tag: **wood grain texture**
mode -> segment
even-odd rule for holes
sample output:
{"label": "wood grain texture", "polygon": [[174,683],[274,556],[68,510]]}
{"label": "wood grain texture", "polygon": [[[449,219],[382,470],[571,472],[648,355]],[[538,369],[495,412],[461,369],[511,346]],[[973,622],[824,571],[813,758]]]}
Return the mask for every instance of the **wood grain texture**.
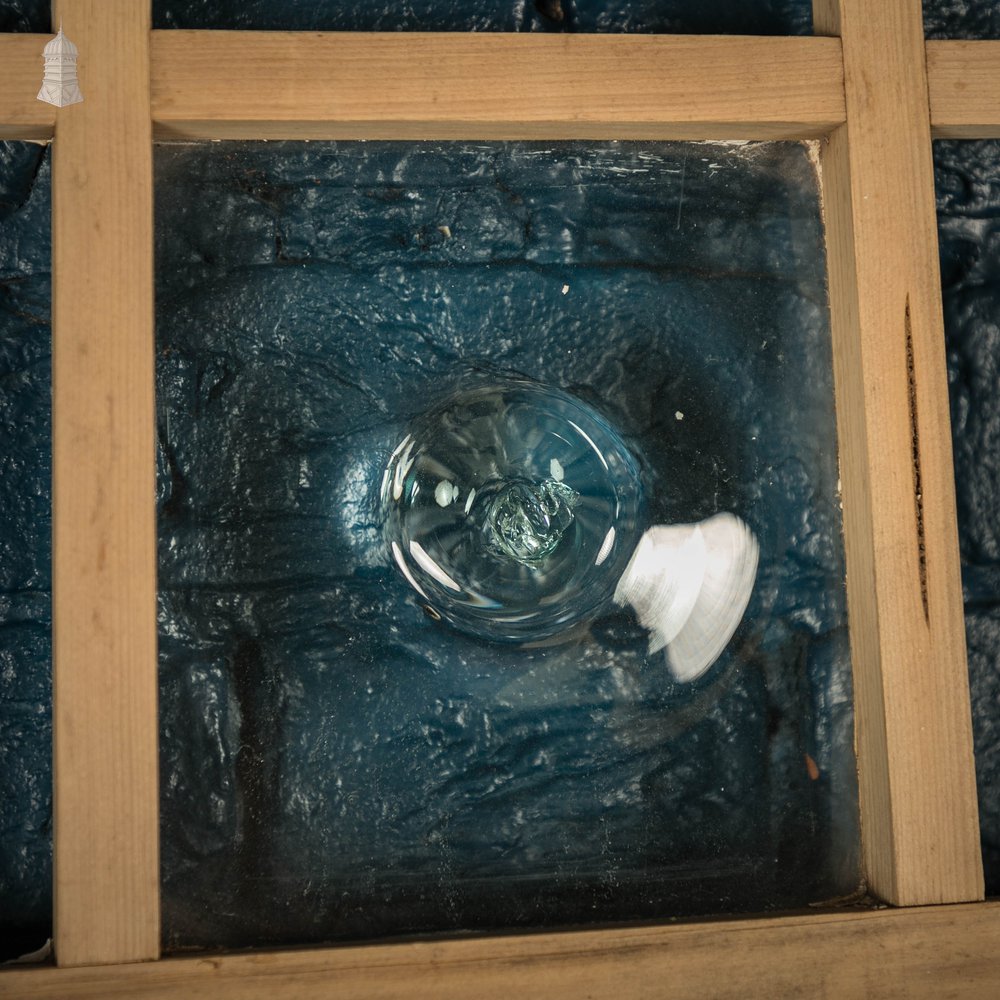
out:
{"label": "wood grain texture", "polygon": [[932,130],[935,137],[968,139],[1000,137],[1000,41],[931,41],[926,44],[926,53]]}
{"label": "wood grain texture", "polygon": [[844,120],[843,83],[839,40],[832,38],[773,38],[692,36],[367,33],[308,33],[155,31],[152,42],[152,100],[156,134],[161,137],[212,138],[552,139],[567,138],[786,138],[819,136]]}
{"label": "wood grain texture", "polygon": [[157,957],[159,949],[157,703],[154,472],[152,198],[152,157],[148,94],[149,4],[132,0],[60,0],[53,11],[77,46],[83,103],[59,110],[53,149],[53,443],[54,861],[55,950],[60,965],[119,963]]}
{"label": "wood grain texture", "polygon": [[0,140],[48,140],[53,136],[56,108],[36,99],[43,75],[43,48],[52,36],[35,34],[0,34]]}
{"label": "wood grain texture", "polygon": [[171,959],[141,965],[75,970],[33,969],[0,972],[0,994],[25,1000],[132,1000],[279,1000],[327,998],[334,1000],[471,1000],[509,1000],[513,997],[551,1000],[671,998],[697,1000],[800,1000],[805,997],[826,997],[837,1000],[977,1000],[1000,995],[1000,962],[995,958],[1000,931],[1000,903],[952,907],[836,913],[527,936]]}
{"label": "wood grain texture", "polygon": [[901,905],[981,899],[983,890],[956,521],[929,122],[920,0],[833,0],[816,4],[816,29],[842,31],[848,123],[829,138],[823,158],[832,328],[845,520],[864,865],[870,890],[888,901]]}
{"label": "wood grain texture", "polygon": [[[926,50],[932,128],[935,137],[984,138],[1000,136],[1000,41],[929,41]],[[55,110],[35,99],[41,76],[41,49],[50,36],[14,34],[0,36],[0,139],[49,139],[54,129]],[[216,125],[205,119],[185,123],[176,121],[176,112],[164,111],[166,118],[159,130],[165,135],[213,137],[224,128],[228,137],[250,138],[257,134],[253,120],[241,122],[226,121]],[[620,123],[616,121],[607,123],[610,128],[645,129],[645,134],[632,137],[650,137],[658,126],[668,128],[671,122]],[[706,122],[713,133],[709,138],[732,136],[740,130],[740,121]],[[165,88],[172,87],[177,70],[168,69],[157,75],[164,103],[174,103]],[[397,123],[393,136],[415,137],[428,123]],[[802,128],[802,135],[815,135],[827,128],[813,117],[807,122],[783,124]],[[291,133],[296,122],[268,125],[272,138]],[[364,126],[373,138],[379,128],[388,135],[389,123],[373,118]],[[552,122],[554,128],[592,129],[593,123]],[[834,118],[844,119],[843,101],[833,106],[828,89],[824,104],[835,109]],[[318,137],[323,123],[312,123],[313,136],[306,136],[300,122],[297,137]],[[346,123],[340,126],[347,134],[359,134],[360,124],[354,122],[349,129]],[[460,133],[464,123],[453,119],[447,127]],[[831,78],[837,67],[827,64],[821,70]],[[160,50],[160,31],[154,34],[154,51]],[[172,39],[166,36],[162,44],[170,50]],[[512,129],[510,123],[498,123],[498,127]],[[477,127],[477,121],[469,120],[468,127]],[[202,107],[199,112],[203,116],[209,112]],[[705,39],[714,47],[714,38]],[[478,128],[487,125],[480,119]],[[435,126],[443,130],[445,122]]]}

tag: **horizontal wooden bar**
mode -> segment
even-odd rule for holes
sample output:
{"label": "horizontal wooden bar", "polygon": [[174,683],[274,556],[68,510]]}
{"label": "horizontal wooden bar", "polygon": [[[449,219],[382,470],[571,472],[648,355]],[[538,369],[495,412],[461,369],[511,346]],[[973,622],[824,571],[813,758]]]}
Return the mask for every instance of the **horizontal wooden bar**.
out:
{"label": "horizontal wooden bar", "polygon": [[[459,65],[453,61],[444,76],[439,65],[418,66],[420,49],[411,51],[408,79],[423,76],[420,93],[426,95],[429,87],[451,88],[446,111],[440,119],[412,115],[417,93],[407,102],[402,80],[392,86],[397,93],[395,119],[387,95],[380,96],[381,83],[367,96],[372,108],[366,118],[362,106],[366,95],[354,86],[350,97],[352,120],[343,122],[335,129],[330,117],[330,76],[319,97],[310,97],[312,122],[295,116],[300,96],[293,78],[297,72],[306,72],[313,81],[323,73],[315,67],[273,66],[271,71],[284,77],[280,114],[267,121],[258,112],[271,104],[266,99],[248,113],[246,65],[232,68],[239,74],[239,87],[229,78],[224,84],[244,94],[238,120],[223,92],[213,99],[202,96],[196,109],[189,100],[197,79],[182,80],[181,76],[189,71],[176,64],[176,49],[181,46],[180,36],[196,36],[191,70],[205,82],[207,51],[220,45],[219,37],[237,32],[153,32],[153,83],[158,135],[218,138],[308,138],[356,136],[370,138],[420,138],[428,128],[437,129],[433,137],[525,137],[517,122],[537,138],[572,137],[693,138],[779,138],[817,136],[844,121],[842,73],[838,70],[839,50],[834,56],[827,46],[806,89],[802,88],[803,62],[812,66],[813,57],[800,55],[818,42],[830,43],[833,39],[717,38],[627,36],[627,42],[682,45],[686,51],[680,65],[653,68],[646,85],[655,88],[655,75],[664,73],[679,91],[688,76],[704,65],[706,72],[719,72],[727,47],[734,58],[739,58],[741,47],[748,65],[732,67],[708,86],[715,91],[715,99],[699,93],[686,109],[668,105],[668,92],[632,96],[619,104],[621,113],[602,123],[599,107],[581,108],[574,102],[562,119],[555,105],[561,103],[564,114],[576,81],[570,83],[564,68],[553,65],[551,73],[536,65],[518,85],[518,98],[531,102],[514,124],[509,113],[492,122],[486,108],[480,103],[464,118],[461,113],[462,102],[468,98],[467,108],[484,96],[478,91],[469,95],[461,82],[455,85]],[[931,41],[926,43],[931,122],[935,138],[1000,138],[1000,41]],[[56,109],[35,99],[42,75],[42,49],[51,36],[19,33],[0,34],[0,139],[47,140],[53,136]],[[789,95],[779,87],[766,94],[768,79],[759,79],[748,93],[733,92],[736,73],[754,69],[752,59],[761,58],[760,45],[773,50],[767,57],[784,59],[783,68],[770,67],[773,77],[788,72],[787,86],[801,88],[791,94],[797,99],[775,114],[773,105]],[[271,60],[283,58],[263,33],[247,33],[231,40],[240,50],[247,45],[247,35],[254,46],[269,50]],[[448,35],[435,37],[475,44],[501,37],[493,35]],[[286,36],[297,48],[321,38],[337,40],[345,36],[290,35]],[[548,37],[509,35],[519,45],[548,44]],[[608,42],[615,44],[618,36],[588,36],[582,41],[599,48]],[[628,65],[622,91],[643,72],[641,67]],[[714,61],[702,63],[698,51],[706,43]],[[600,106],[604,107],[613,96],[601,87]],[[632,122],[625,117],[630,107],[642,113]],[[381,66],[399,56],[383,51]],[[539,76],[546,76],[548,90],[538,91]],[[160,54],[174,62],[168,67],[157,63]],[[392,35],[389,40],[406,41],[415,35]],[[493,107],[502,102],[504,94],[493,94]],[[770,118],[763,112],[760,100],[771,106]],[[220,75],[208,72],[217,90]],[[758,118],[761,128],[756,135],[750,127]],[[530,53],[525,55],[520,68],[534,60]],[[692,95],[680,90],[680,100],[689,100]],[[705,110],[699,115],[696,111],[705,99]],[[791,54],[779,52],[782,45],[788,46]],[[190,121],[181,121],[181,114],[190,114]],[[703,85],[686,80],[689,88]],[[538,114],[547,110],[549,121]],[[734,101],[726,112],[726,100]],[[385,37],[367,35],[368,40]],[[178,102],[186,102],[187,113]],[[315,106],[326,103],[318,113]],[[262,82],[254,90],[263,90]]]}
{"label": "horizontal wooden bar", "polygon": [[926,44],[931,123],[934,137],[967,139],[1000,137],[1000,41],[931,41]]}
{"label": "horizontal wooden bar", "polygon": [[[277,137],[306,138],[357,136],[370,138],[423,137],[426,128],[437,127],[434,137],[524,137],[507,113],[494,122],[480,102],[464,118],[461,113],[462,101],[481,102],[482,93],[468,94],[461,81],[454,87],[463,53],[447,60],[444,74],[439,62],[419,67],[421,49],[410,49],[406,79],[418,78],[419,90],[408,95],[400,77],[393,86],[398,96],[394,119],[387,95],[379,96],[382,80],[367,97],[373,108],[366,117],[361,106],[367,95],[354,85],[350,96],[352,120],[344,120],[335,135],[330,116],[330,91],[334,77],[317,65],[295,67],[293,54],[278,52],[283,45],[299,48],[331,47],[324,39],[345,39],[338,35],[163,31],[153,33],[153,75],[155,110],[159,135],[220,138]],[[632,95],[620,105],[621,114],[604,123],[611,131],[593,131],[600,124],[599,109],[570,104],[568,120],[559,119],[554,103],[566,103],[576,95],[565,67],[530,66],[529,76],[519,82],[518,97],[526,96],[532,107],[522,111],[518,120],[535,137],[553,138],[560,128],[564,137],[592,136],[650,138],[775,138],[819,135],[843,121],[842,73],[838,70],[839,52],[832,58],[829,49],[816,64],[816,75],[787,110],[760,122],[768,134],[751,134],[745,115],[753,110],[752,94],[732,93],[733,66],[711,85],[717,100],[736,99],[728,112],[695,113],[703,97],[679,113],[667,105],[665,94]],[[931,117],[935,137],[980,138],[1000,136],[1000,41],[933,41],[926,43]],[[0,34],[0,139],[51,139],[56,110],[34,99],[41,76],[41,50],[49,35]],[[718,72],[726,49],[745,56],[744,74],[762,54],[758,46],[771,47],[771,58],[782,57],[791,87],[814,59],[795,57],[821,40],[812,39],[627,36],[626,44],[683,45],[683,61],[674,67],[655,67],[647,80],[651,86],[657,73],[665,73],[676,86],[703,65],[707,73]],[[230,66],[240,86],[230,77],[219,88],[219,75],[204,67],[211,51],[236,45],[237,52],[225,61],[230,65],[248,45],[267,51],[272,62],[270,82],[282,86],[281,111],[267,121],[258,113],[271,105],[267,97],[249,110],[247,65]],[[497,39],[497,35],[406,36],[389,35],[395,54],[384,49],[379,63],[385,71],[411,38],[439,38],[438,46],[459,49]],[[435,86],[447,91],[448,106],[441,119],[414,118],[413,107]],[[313,120],[307,123],[304,113],[295,116],[306,75],[321,88],[320,96],[311,98]],[[177,64],[176,49],[189,47],[180,38],[193,39],[191,55],[193,78],[181,79],[189,71]],[[215,99],[202,94],[196,109],[189,98],[198,81],[214,80]],[[617,36],[589,36],[572,40],[598,47],[622,42]],[[548,37],[502,36],[522,46],[550,43]],[[371,46],[386,35],[349,35],[345,41]],[[240,115],[236,118],[226,90],[242,94]],[[628,109],[640,105],[642,113],[636,121],[625,120]],[[632,81],[642,73],[641,67],[628,65],[627,77]],[[764,96],[769,103],[786,96],[780,89]],[[713,61],[701,62],[699,49],[712,52]],[[547,89],[537,87],[539,76],[548,76]],[[605,90],[599,95],[601,107],[612,95]],[[535,60],[527,52],[519,69]],[[263,90],[257,70],[254,92]],[[369,65],[365,78],[370,82],[375,70]],[[790,45],[792,57],[777,48]],[[696,129],[698,116],[703,118],[701,133]],[[753,111],[754,118],[766,118],[760,111]],[[494,106],[504,95],[493,94]],[[162,65],[160,54],[173,62]],[[550,120],[538,114],[547,108]],[[275,62],[287,60],[283,69]],[[186,102],[186,113],[178,102]]]}
{"label": "horizontal wooden bar", "polygon": [[54,12],[80,50],[79,72],[84,101],[59,110],[53,153],[52,195],[53,311],[53,515],[54,932],[56,959],[63,966],[145,960],[159,955],[158,771],[153,295],[152,148],[148,90],[150,4],[129,0],[57,0]]}
{"label": "horizontal wooden bar", "polygon": [[864,869],[870,891],[896,905],[913,905],[982,899],[983,886],[956,516],[921,0],[818,0],[814,5],[815,28],[839,32],[843,42],[848,122],[825,142],[822,159],[834,368],[842,481]]}
{"label": "horizontal wooden bar", "polygon": [[842,122],[845,117],[840,42],[836,38],[614,35],[224,32],[167,30],[152,32],[152,110],[157,137],[209,138],[522,139],[598,138],[781,139],[819,136]]}
{"label": "horizontal wooden bar", "polygon": [[507,1000],[511,997],[544,997],[548,1000],[577,1000],[581,997],[636,1000],[668,996],[674,1000],[744,1000],[748,997],[788,1000],[820,996],[848,1000],[961,1000],[1000,996],[1000,963],[996,958],[1000,929],[1000,904],[986,904],[901,910],[856,911],[621,929],[269,953],[263,952],[169,959],[154,963],[86,969],[27,968],[0,972],[0,994],[25,1000],[176,1000],[288,1000],[305,997],[344,1000],[385,1000],[402,997],[421,1000]]}
{"label": "horizontal wooden bar", "polygon": [[43,69],[43,46],[51,39],[49,35],[15,33],[0,35],[0,140],[47,140],[53,137],[56,110],[53,106],[36,99],[42,81]]}

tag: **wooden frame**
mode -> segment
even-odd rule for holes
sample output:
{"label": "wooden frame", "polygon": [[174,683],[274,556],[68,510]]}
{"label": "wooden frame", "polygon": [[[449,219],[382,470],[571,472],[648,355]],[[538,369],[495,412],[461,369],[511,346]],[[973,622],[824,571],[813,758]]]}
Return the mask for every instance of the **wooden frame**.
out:
{"label": "wooden frame", "polygon": [[[520,992],[562,996],[659,995],[672,977],[671,995],[938,996],[984,996],[1000,991],[1000,905],[977,902],[983,895],[950,446],[930,136],[1000,136],[1000,42],[923,42],[920,0],[814,0],[817,38],[149,32],[149,0],[56,0],[56,14],[79,47],[84,104],[58,111],[35,100],[46,36],[0,36],[0,138],[53,140],[55,947],[59,967],[0,972],[0,994],[21,996],[496,996]],[[158,961],[159,930],[152,310],[152,135],[199,138],[821,138],[855,685],[864,869],[870,891],[900,909],[675,924],[654,927]],[[255,68],[233,89],[231,65]]]}

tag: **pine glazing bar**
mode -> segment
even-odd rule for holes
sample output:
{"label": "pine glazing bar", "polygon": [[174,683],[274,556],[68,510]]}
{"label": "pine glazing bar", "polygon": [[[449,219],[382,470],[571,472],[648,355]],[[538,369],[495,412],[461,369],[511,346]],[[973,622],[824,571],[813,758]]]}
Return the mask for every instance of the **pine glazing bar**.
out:
{"label": "pine glazing bar", "polygon": [[512,139],[620,138],[765,139],[816,137],[844,121],[843,76],[838,38],[615,35],[229,32],[166,30],[152,32],[152,112],[158,137],[203,138]]}
{"label": "pine glazing bar", "polygon": [[[253,109],[243,108],[241,120],[232,119],[220,92],[193,105],[191,90],[196,81],[184,81],[176,67],[155,64],[158,51],[165,60],[175,58],[178,43],[172,36],[184,33],[195,45],[189,68],[203,83],[211,69],[205,67],[207,49],[248,44],[235,33],[201,32],[153,32],[154,80],[161,123],[158,128],[163,135],[239,138],[272,137],[342,137],[366,131],[371,137],[420,137],[420,122],[397,115],[393,132],[387,107],[372,108],[366,120],[357,106],[355,126],[322,119],[331,109],[313,107],[313,121],[290,107],[287,93],[271,119],[255,122]],[[932,129],[935,138],[1000,138],[1000,41],[935,40],[925,43]],[[783,122],[771,120],[757,123],[776,137],[815,136],[844,121],[842,72],[826,51],[814,48],[816,39],[726,39],[721,48],[717,37],[703,37],[697,41],[718,60],[726,48],[736,56],[743,47],[748,58],[763,53],[748,51],[763,44],[771,58],[792,56],[791,64],[798,64],[798,54],[812,62],[817,54],[816,76],[809,81],[810,92],[802,91],[802,80],[788,79],[788,87],[796,87],[794,106],[788,103]],[[49,35],[0,34],[0,139],[52,139],[55,115],[34,98],[41,69],[41,51]],[[607,128],[633,137],[708,138],[707,132],[695,132],[696,103],[674,112],[680,119],[649,120],[649,108],[639,114],[646,121],[608,121]],[[703,125],[716,137],[765,138],[764,132],[749,134],[749,122],[739,120],[735,108],[731,113],[709,112]],[[572,137],[611,138],[611,132],[595,133],[600,111],[576,108],[588,116],[574,124],[552,120],[549,124],[558,131],[572,130]],[[525,137],[510,121],[490,123],[475,106],[464,123],[484,136],[489,128],[497,132],[493,137]],[[458,135],[463,121],[455,115],[467,89],[464,84],[452,87],[449,99],[454,103],[445,120],[425,122],[443,135],[446,130]],[[532,118],[557,94],[530,96]],[[553,44],[542,40],[515,36],[514,46]],[[804,109],[799,97],[818,96],[820,107]],[[295,47],[317,48],[319,43],[295,38]],[[423,86],[431,86],[435,75],[429,66]],[[684,39],[686,56],[695,56],[689,37]],[[528,130],[530,117],[523,113],[520,128]],[[272,53],[281,46],[255,42]],[[540,123],[536,119],[529,128],[540,137]],[[641,37],[623,44],[648,45]],[[267,115],[268,100],[255,113]],[[458,41],[460,50],[465,36],[445,36]],[[418,66],[409,68],[410,75],[422,75]],[[742,112],[752,111],[754,105],[745,101]],[[218,104],[214,112],[208,105],[212,99]],[[552,73],[558,89],[560,74]],[[536,76],[546,70],[535,66]],[[296,72],[290,64],[284,73]],[[220,34],[231,36],[223,43]],[[213,36],[207,43],[199,37]],[[453,82],[458,68],[452,67]]]}
{"label": "pine glazing bar", "polygon": [[0,140],[46,140],[52,138],[55,119],[55,109],[36,99],[42,76],[42,51],[51,36],[34,34],[2,34],[0,38]]}
{"label": "pine glazing bar", "polygon": [[62,966],[131,962],[159,956],[156,598],[152,217],[152,155],[148,89],[149,4],[131,0],[59,0],[53,13],[78,48],[83,103],[59,109],[53,151],[53,560],[54,896],[56,960]]}
{"label": "pine glazing bar", "polygon": [[15,997],[39,1000],[176,1000],[397,1000],[508,1000],[513,997],[559,1000],[634,998],[641,1000],[745,1000],[752,997],[789,1000],[821,996],[841,1000],[973,1000],[1000,995],[1000,966],[995,957],[1000,924],[1000,903],[902,910],[852,911],[765,918],[429,942],[188,957],[109,968],[75,969],[22,969],[0,972],[0,992],[5,985]]}
{"label": "pine glazing bar", "polygon": [[890,903],[908,905],[982,899],[983,889],[952,462],[921,0],[815,0],[815,28],[842,35],[848,122],[829,137],[823,157],[831,312],[843,493],[864,867],[869,889]]}
{"label": "pine glazing bar", "polygon": [[1000,137],[1000,41],[930,41],[926,45],[932,134],[937,138],[975,139]]}

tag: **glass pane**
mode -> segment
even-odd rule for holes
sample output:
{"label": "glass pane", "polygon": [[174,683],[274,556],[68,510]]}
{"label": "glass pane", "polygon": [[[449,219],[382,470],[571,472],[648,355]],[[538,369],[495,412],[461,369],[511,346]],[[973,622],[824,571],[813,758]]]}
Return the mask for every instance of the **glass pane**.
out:
{"label": "glass pane", "polygon": [[187,28],[299,30],[546,31],[754,34],[807,34],[811,32],[811,0],[590,0],[485,0],[476,4],[457,0],[412,0],[406,3],[358,3],[345,0],[288,0],[279,4],[273,0],[153,0],[154,27],[162,28]]}
{"label": "glass pane", "polygon": [[51,936],[52,905],[51,684],[50,453],[51,372],[50,287],[50,158],[46,146],[0,141],[0,962],[37,949]]}
{"label": "glass pane", "polygon": [[0,32],[31,32],[44,33],[49,31],[50,25],[51,0],[0,0]]}
{"label": "glass pane", "polygon": [[923,10],[925,34],[927,38],[934,39],[956,38],[961,39],[1000,39],[1000,8],[995,0],[923,0]]}
{"label": "glass pane", "polygon": [[[858,882],[856,786],[829,333],[815,150],[805,144],[311,143],[164,145],[156,150],[163,925],[167,947],[302,942],[460,929],[482,930],[793,907],[853,891]],[[451,394],[513,377],[545,394],[538,428],[569,413],[624,458],[604,469],[554,454],[532,480],[555,506],[565,485],[575,535],[605,476],[634,471],[646,506],[639,530],[732,514],[751,528],[761,552],[747,615],[717,662],[693,680],[677,677],[676,640],[652,653],[648,621],[610,598],[629,545],[625,528],[584,588],[526,604],[523,620],[502,604],[460,607],[441,575],[468,573],[467,553],[435,571],[411,546],[401,558],[386,510],[409,488],[407,435],[454,419],[459,441],[442,430],[441,470],[470,443]],[[425,485],[423,515],[487,517],[466,483],[445,472]],[[533,570],[516,569],[525,585],[504,597],[513,604],[538,583]],[[569,608],[567,634],[536,613]],[[495,409],[475,425],[493,433]],[[577,434],[561,421],[566,448]]]}
{"label": "glass pane", "polygon": [[1000,262],[997,221],[1000,216],[1000,143],[993,141],[941,141],[934,143],[940,244],[957,497],[982,844],[987,895],[1000,895],[1000,672],[1000,536],[996,514],[1000,501]]}

